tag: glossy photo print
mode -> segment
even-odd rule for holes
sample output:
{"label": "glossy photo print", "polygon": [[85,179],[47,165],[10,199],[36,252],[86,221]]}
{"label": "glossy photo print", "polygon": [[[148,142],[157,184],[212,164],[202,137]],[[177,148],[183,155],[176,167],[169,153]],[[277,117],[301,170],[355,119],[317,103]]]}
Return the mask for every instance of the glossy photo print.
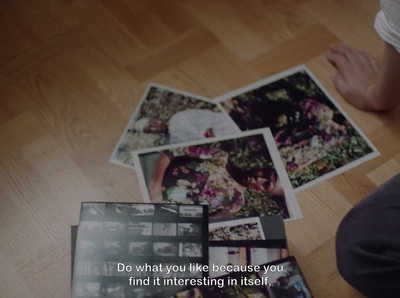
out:
{"label": "glossy photo print", "polygon": [[268,284],[265,288],[268,292],[269,296],[267,297],[276,298],[286,297],[289,298],[296,298],[300,297],[305,298],[313,298],[313,295],[307,282],[295,257],[288,257],[288,258],[276,261],[263,265],[264,272],[260,271],[259,275],[261,279],[268,279]]}
{"label": "glossy photo print", "polygon": [[[72,288],[71,297],[87,298],[92,297],[153,297],[156,293],[172,288],[163,284],[156,284],[152,281],[158,279],[168,279],[176,277],[181,279],[207,277],[204,272],[191,270],[190,264],[201,266],[208,264],[208,206],[194,205],[155,204],[137,203],[88,202],[82,202],[79,225],[73,239],[72,254]],[[180,269],[168,272],[166,266],[175,266]],[[176,291],[183,287],[177,285],[171,287]],[[197,216],[187,217],[188,212]]]}
{"label": "glossy photo print", "polygon": [[379,154],[372,144],[346,115],[322,87],[305,66],[300,66],[232,92],[217,99],[228,114],[242,131],[257,129],[265,127],[270,128],[292,185],[298,191],[369,160]]}
{"label": "glossy photo print", "polygon": [[134,166],[131,155],[131,151],[135,150],[185,142],[230,134],[239,131],[233,122],[226,114],[222,112],[222,108],[216,103],[202,97],[152,83],[148,87],[138,107],[133,114],[118,143],[110,159],[111,162],[133,168]]}
{"label": "glossy photo print", "polygon": [[209,220],[225,218],[240,218],[252,216],[266,216],[279,215],[286,219],[302,218],[301,212],[270,132],[268,129],[235,134],[234,136],[199,142],[192,142],[188,144],[172,145],[155,150],[133,151],[132,153],[145,202],[160,203],[190,204],[209,205]]}
{"label": "glossy photo print", "polygon": [[[225,247],[223,246],[213,246],[209,247],[209,263],[212,268],[213,264],[219,267],[232,265],[235,266],[240,266],[243,268],[250,265],[261,265],[270,262],[277,261],[284,258],[288,257],[288,249],[276,247],[272,248],[266,247],[254,247],[251,245],[238,247],[232,246]],[[223,276],[227,274],[227,272],[214,270],[209,271],[209,276],[212,278]]]}
{"label": "glossy photo print", "polygon": [[250,217],[237,220],[229,221],[221,221],[209,224],[209,241],[223,241],[252,240],[265,240],[264,232],[263,231],[259,217]]}

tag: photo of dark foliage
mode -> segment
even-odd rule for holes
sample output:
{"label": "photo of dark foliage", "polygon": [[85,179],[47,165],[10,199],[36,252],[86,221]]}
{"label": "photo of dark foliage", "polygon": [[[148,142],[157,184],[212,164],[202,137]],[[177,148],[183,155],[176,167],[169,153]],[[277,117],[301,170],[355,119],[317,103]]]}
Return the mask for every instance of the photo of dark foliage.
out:
{"label": "photo of dark foliage", "polygon": [[239,138],[211,143],[208,145],[211,147],[223,150],[229,154],[229,158],[233,163],[236,166],[241,169],[246,170],[257,168],[269,167],[273,167],[272,159],[271,158],[266,144],[264,139],[261,134]]}
{"label": "photo of dark foliage", "polygon": [[215,104],[204,101],[199,100],[199,99],[165,89],[154,87],[151,87],[145,100],[142,105],[139,113],[138,118],[154,118],[164,122],[168,121],[175,113],[188,109],[203,109],[212,110],[215,112],[220,112],[218,108]]}
{"label": "photo of dark foliage", "polygon": [[[250,136],[217,142],[210,144],[210,146],[229,152],[229,157],[233,164],[243,171],[258,168],[274,168],[274,166],[269,151],[263,138],[261,135]],[[268,216],[279,215],[285,218],[290,218],[284,194],[279,196],[248,188],[245,190],[246,204],[236,213],[232,215],[232,218],[241,218],[257,216]]]}
{"label": "photo of dark foliage", "polygon": [[242,131],[251,130],[266,127],[270,127],[293,187],[296,188],[367,155],[374,150],[323,91],[305,71],[300,71],[286,77],[233,97],[221,102],[222,105]]}
{"label": "photo of dark foliage", "polygon": [[210,229],[209,234],[209,239],[210,241],[243,240],[263,240],[262,236],[260,232],[260,227],[256,221],[252,223],[245,223],[240,225],[234,226],[224,226],[213,229]]}

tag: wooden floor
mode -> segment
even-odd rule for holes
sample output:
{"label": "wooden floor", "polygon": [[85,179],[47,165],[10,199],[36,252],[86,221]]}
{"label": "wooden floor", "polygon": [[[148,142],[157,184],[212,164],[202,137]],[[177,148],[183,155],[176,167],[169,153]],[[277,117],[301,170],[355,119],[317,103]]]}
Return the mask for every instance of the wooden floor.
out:
{"label": "wooden floor", "polygon": [[363,297],[341,279],[336,268],[334,246],[336,229],[341,219],[352,206],[375,187],[400,171],[400,109],[384,114],[362,112],[347,104],[334,89],[329,77],[333,69],[323,56],[330,43],[344,42],[362,48],[379,57],[383,44],[373,29],[374,18],[380,1],[334,0],[167,0],[1,0],[0,5],[0,258],[0,297],[68,297],[70,293],[70,226],[78,223],[80,201],[142,201],[135,171],[110,163],[109,158],[148,83],[154,82],[203,96],[213,98],[296,65],[305,63],[382,154],[378,158],[297,194],[305,219],[286,223],[291,254],[296,256],[316,297]]}

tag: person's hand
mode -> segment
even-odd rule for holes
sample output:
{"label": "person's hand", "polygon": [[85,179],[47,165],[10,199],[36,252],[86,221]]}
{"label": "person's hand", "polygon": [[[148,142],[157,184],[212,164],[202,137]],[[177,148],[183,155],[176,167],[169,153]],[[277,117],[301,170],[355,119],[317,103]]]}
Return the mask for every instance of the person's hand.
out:
{"label": "person's hand", "polygon": [[372,56],[364,51],[343,44],[341,45],[331,45],[329,50],[325,55],[328,61],[336,67],[337,71],[331,75],[333,83],[337,89],[345,99],[358,108],[366,110],[371,110],[375,109],[374,104],[373,93],[374,83],[376,83],[380,72],[380,66],[377,60]]}

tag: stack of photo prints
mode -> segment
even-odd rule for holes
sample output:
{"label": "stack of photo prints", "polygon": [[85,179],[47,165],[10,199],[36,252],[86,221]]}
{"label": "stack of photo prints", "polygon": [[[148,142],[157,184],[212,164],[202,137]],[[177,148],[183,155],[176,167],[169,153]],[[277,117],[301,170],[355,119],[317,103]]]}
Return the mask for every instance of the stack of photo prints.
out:
{"label": "stack of photo prints", "polygon": [[72,297],[213,297],[313,297],[294,256],[288,252],[284,221],[300,219],[303,215],[296,199],[296,193],[378,156],[379,152],[337,104],[305,66],[302,65],[211,100],[161,85],[150,84],[130,120],[109,161],[136,170],[143,197],[143,203],[115,203],[82,202],[79,226],[72,232]]}

